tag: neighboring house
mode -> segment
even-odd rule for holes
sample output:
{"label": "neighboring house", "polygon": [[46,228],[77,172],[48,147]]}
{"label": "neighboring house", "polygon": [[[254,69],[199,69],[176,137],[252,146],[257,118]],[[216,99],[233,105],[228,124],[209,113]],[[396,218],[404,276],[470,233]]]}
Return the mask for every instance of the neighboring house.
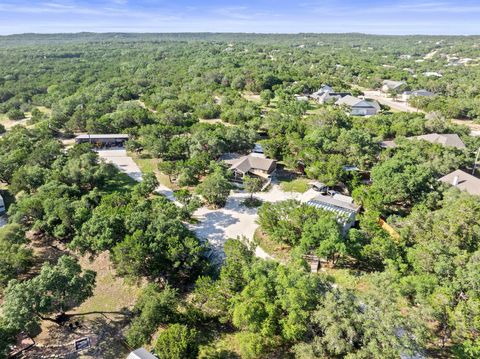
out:
{"label": "neighboring house", "polygon": [[276,170],[276,161],[271,159],[264,158],[250,155],[237,158],[224,160],[224,162],[230,165],[230,169],[233,172],[235,181],[241,181],[245,175],[252,175],[268,181],[272,177]]}
{"label": "neighboring house", "polygon": [[321,194],[306,203],[317,208],[325,210],[336,213],[338,222],[341,226],[344,234],[353,226],[355,222],[356,216],[360,209],[360,206],[355,205],[353,202],[353,198],[339,194],[327,195],[329,194]]}
{"label": "neighboring house", "polygon": [[346,96],[351,95],[351,93],[343,92],[326,92],[322,94],[322,95],[318,97],[317,102],[320,104],[333,103]]}
{"label": "neighboring house", "polygon": [[384,80],[382,83],[381,91],[384,93],[388,93],[392,91],[400,92],[401,89],[405,86],[406,86],[406,82],[404,81],[398,81],[388,80]]}
{"label": "neighboring house", "polygon": [[78,135],[75,139],[75,143],[79,144],[82,143],[91,143],[98,146],[103,146],[116,147],[114,146],[122,147],[129,138],[129,134],[84,134]]}
{"label": "neighboring house", "polygon": [[449,184],[463,191],[465,191],[472,195],[480,196],[480,179],[461,170],[457,170],[450,173],[439,179],[439,181]]}
{"label": "neighboring house", "polygon": [[[464,143],[461,139],[457,134],[443,134],[433,133],[431,134],[422,135],[418,136],[408,137],[405,139],[409,139],[422,140],[427,141],[431,143],[438,144],[449,147],[454,147],[460,149],[465,149],[466,147]],[[394,148],[398,146],[392,139],[388,141],[384,141],[380,142],[381,148]]]}
{"label": "neighboring house", "polygon": [[360,99],[350,95],[341,98],[335,102],[335,105],[340,106],[347,106],[350,110],[350,114],[354,116],[363,116],[376,115],[380,110],[380,105],[375,101],[369,101]]}
{"label": "neighboring house", "polygon": [[144,348],[139,348],[130,353],[127,357],[127,359],[158,359],[157,357],[152,354],[147,350]]}
{"label": "neighboring house", "polygon": [[449,147],[455,147],[459,149],[463,149],[467,147],[457,134],[443,134],[433,133],[431,134],[421,135],[419,136],[409,137],[409,139],[415,139],[427,141],[433,143],[437,143]]}
{"label": "neighboring house", "polygon": [[6,209],[4,200],[2,196],[0,194],[0,215],[6,212]]}
{"label": "neighboring house", "polygon": [[423,90],[410,91],[406,91],[402,93],[402,101],[407,102],[410,98],[415,97],[431,97],[435,96],[435,94],[429,91],[422,89]]}
{"label": "neighboring house", "polygon": [[340,99],[341,98],[351,94],[347,92],[334,92],[333,88],[327,85],[323,85],[321,89],[310,95],[310,99],[311,98],[320,104],[333,103]]}
{"label": "neighboring house", "polygon": [[259,143],[255,143],[254,146],[253,151],[252,149],[251,156],[259,157],[264,158],[265,158],[263,147]]}
{"label": "neighboring house", "polygon": [[315,100],[318,101],[320,97],[326,93],[333,92],[333,88],[327,85],[323,85],[319,90],[315,92],[310,95],[310,98]]}

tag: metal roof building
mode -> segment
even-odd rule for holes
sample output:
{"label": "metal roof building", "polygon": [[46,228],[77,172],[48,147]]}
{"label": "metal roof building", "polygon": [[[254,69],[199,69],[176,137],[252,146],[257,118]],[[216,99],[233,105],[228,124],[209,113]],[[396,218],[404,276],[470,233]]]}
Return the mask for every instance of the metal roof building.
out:
{"label": "metal roof building", "polygon": [[144,348],[140,348],[135,350],[128,355],[127,359],[158,359],[157,357],[152,354]]}
{"label": "metal roof building", "polygon": [[334,194],[333,196],[325,195],[320,195],[307,202],[308,205],[321,209],[335,213],[338,223],[342,225],[344,233],[350,229],[354,224],[356,215],[359,211],[360,207],[354,204],[352,198],[350,197],[338,194]]}

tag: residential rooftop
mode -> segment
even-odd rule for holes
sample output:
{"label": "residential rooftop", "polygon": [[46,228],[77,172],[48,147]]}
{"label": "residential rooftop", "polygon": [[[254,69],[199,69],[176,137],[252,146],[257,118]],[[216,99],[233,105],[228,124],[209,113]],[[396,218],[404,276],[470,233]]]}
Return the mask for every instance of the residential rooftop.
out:
{"label": "residential rooftop", "polygon": [[464,143],[457,134],[443,134],[434,133],[412,137],[419,140],[424,140],[433,143],[437,143],[445,146],[454,147],[461,149],[466,148]]}
{"label": "residential rooftop", "polygon": [[75,139],[126,139],[130,138],[128,134],[81,134],[77,136],[76,135]]}
{"label": "residential rooftop", "polygon": [[461,170],[456,170],[446,175],[439,179],[439,181],[449,184],[463,191],[465,191],[472,195],[480,195],[480,179],[476,177]]}

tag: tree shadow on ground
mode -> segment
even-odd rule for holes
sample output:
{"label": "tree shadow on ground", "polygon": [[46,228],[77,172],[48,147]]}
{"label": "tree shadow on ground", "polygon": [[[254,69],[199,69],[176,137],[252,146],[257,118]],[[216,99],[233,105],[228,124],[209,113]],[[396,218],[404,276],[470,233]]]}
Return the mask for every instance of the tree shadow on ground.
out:
{"label": "tree shadow on ground", "polygon": [[[125,358],[131,350],[124,341],[123,332],[130,320],[130,313],[127,309],[119,312],[108,312],[82,313],[71,316],[68,322],[61,326],[53,324],[48,328],[47,336],[33,348],[25,354],[24,358],[38,358],[44,356],[54,356],[71,359],[76,358],[99,358],[110,359]],[[75,351],[74,342],[83,338],[89,338],[90,342],[90,347],[81,351]]]}

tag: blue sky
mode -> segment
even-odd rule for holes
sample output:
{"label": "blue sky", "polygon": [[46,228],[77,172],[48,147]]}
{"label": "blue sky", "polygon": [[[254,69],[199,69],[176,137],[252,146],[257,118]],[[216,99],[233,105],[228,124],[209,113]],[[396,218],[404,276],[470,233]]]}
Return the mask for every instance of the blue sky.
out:
{"label": "blue sky", "polygon": [[42,1],[22,0],[0,0],[0,34],[35,32],[42,33],[91,31],[96,32],[251,32],[274,33],[323,32],[355,32],[385,34],[480,34],[480,0],[299,0],[295,1],[277,0],[222,1],[212,0],[197,1],[177,0],[46,0]]}

